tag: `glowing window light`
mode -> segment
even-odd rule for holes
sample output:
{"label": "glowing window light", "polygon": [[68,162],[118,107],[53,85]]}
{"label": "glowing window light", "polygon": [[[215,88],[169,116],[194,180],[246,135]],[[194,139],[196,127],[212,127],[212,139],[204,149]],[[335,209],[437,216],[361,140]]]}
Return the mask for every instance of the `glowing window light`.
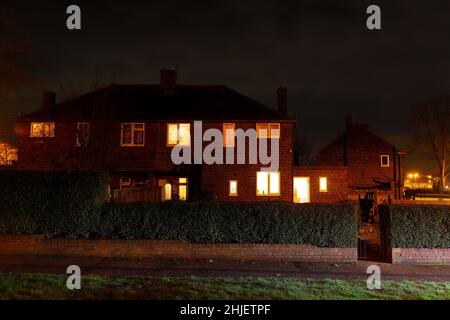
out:
{"label": "glowing window light", "polygon": [[327,186],[327,177],[320,177],[319,180],[319,191],[322,192],[326,192],[328,191]]}

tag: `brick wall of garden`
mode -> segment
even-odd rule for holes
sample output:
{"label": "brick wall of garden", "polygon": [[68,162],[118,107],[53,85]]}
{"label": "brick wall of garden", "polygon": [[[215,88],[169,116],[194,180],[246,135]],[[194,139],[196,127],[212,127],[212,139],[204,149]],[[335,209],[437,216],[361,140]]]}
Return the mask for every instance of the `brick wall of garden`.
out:
{"label": "brick wall of garden", "polygon": [[346,263],[357,263],[357,248],[323,248],[310,245],[274,244],[201,244],[167,240],[124,240],[47,238],[35,235],[1,235],[0,240],[1,244],[0,255],[23,255],[56,256],[100,257],[109,258],[113,257],[122,258],[165,258],[193,260],[198,259],[212,259],[258,261],[288,261],[311,262]]}

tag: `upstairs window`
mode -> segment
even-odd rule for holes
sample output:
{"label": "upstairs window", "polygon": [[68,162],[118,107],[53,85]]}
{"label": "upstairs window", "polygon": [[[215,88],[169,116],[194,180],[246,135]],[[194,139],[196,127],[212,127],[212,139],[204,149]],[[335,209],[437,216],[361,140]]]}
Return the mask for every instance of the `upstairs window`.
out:
{"label": "upstairs window", "polygon": [[390,166],[389,159],[389,155],[381,155],[380,158],[381,163],[381,167],[388,167]]}
{"label": "upstairs window", "polygon": [[121,126],[121,146],[144,146],[145,123],[122,123]]}
{"label": "upstairs window", "polygon": [[280,137],[280,124],[278,123],[257,123],[256,125],[257,137],[260,138],[264,138],[279,139]]}
{"label": "upstairs window", "polygon": [[190,124],[188,123],[181,123],[177,124],[168,124],[167,127],[167,145],[170,146],[180,145],[181,146],[190,146]]}
{"label": "upstairs window", "polygon": [[261,171],[257,173],[257,196],[276,196],[280,195],[280,172],[271,172]]}
{"label": "upstairs window", "polygon": [[31,124],[30,133],[30,137],[54,137],[55,135],[55,123],[53,122],[32,122]]}
{"label": "upstairs window", "polygon": [[235,124],[233,123],[224,123],[223,126],[223,143],[224,147],[234,147],[235,145]]}
{"label": "upstairs window", "polygon": [[79,122],[81,123],[77,123],[76,143],[76,146],[83,146],[87,144],[89,139],[90,126],[89,123],[84,123]]}

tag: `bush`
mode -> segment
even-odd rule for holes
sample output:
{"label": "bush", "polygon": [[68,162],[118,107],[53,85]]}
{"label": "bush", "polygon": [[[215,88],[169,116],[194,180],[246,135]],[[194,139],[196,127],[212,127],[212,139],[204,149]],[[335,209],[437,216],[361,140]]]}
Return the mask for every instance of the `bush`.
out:
{"label": "bush", "polygon": [[322,247],[356,247],[356,215],[353,204],[321,205],[317,204],[259,203],[188,203],[180,202],[120,204],[104,204],[107,181],[104,175],[96,173],[78,172],[63,173],[21,172],[0,172],[0,233],[21,233],[40,234],[48,236],[93,237],[132,239],[163,239],[182,240],[198,243],[268,243],[291,244],[310,244]]}
{"label": "bush", "polygon": [[175,239],[198,243],[268,243],[291,244],[311,244],[323,247],[356,247],[356,224],[354,206],[350,204],[330,205],[298,205],[282,203],[249,203],[245,204],[225,203],[179,203],[175,202],[158,204],[109,204],[104,206],[100,217],[101,224],[99,231],[101,236],[108,238],[114,237],[132,239]]}
{"label": "bush", "polygon": [[70,236],[82,235],[88,236],[93,226],[97,226],[99,222],[100,210],[106,196],[107,180],[106,176],[100,173],[86,172],[46,172],[12,171],[0,171],[0,232],[7,233],[32,233],[50,235],[60,234]]}
{"label": "bush", "polygon": [[450,206],[436,205],[394,205],[390,206],[383,206],[380,211],[385,213],[380,216],[388,219],[387,226],[390,221],[390,230],[386,231],[390,233],[392,247],[397,248],[450,248]]}

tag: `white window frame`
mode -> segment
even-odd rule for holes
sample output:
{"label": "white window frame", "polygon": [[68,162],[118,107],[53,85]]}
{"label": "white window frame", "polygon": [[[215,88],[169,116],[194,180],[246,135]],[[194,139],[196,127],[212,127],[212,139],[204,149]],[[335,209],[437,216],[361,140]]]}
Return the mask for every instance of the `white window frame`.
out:
{"label": "white window frame", "polygon": [[[55,126],[56,128],[55,122],[50,122],[46,121],[48,122],[31,122],[30,125],[30,137],[33,138],[54,138],[55,136]],[[38,124],[39,124],[42,126],[41,131],[42,135],[34,135],[33,126],[33,125]],[[45,135],[45,126],[48,126],[48,130],[49,134],[47,135]]]}
{"label": "white window frame", "polygon": [[[279,139],[281,135],[280,124],[281,123],[257,123],[256,126],[257,138],[266,139],[268,138],[273,139]],[[264,134],[260,134],[260,130],[264,130],[262,129],[266,129],[266,132],[264,136]],[[275,127],[277,128],[272,128]]]}
{"label": "white window frame", "polygon": [[[191,135],[190,137],[191,131],[191,124],[188,122],[185,122],[181,123],[167,123],[166,132],[166,145],[170,147],[172,147],[177,145],[189,147],[191,144]],[[180,144],[180,129],[181,125],[188,125],[189,127],[189,144]],[[177,142],[175,143],[170,143],[169,139],[170,135],[169,134],[169,130],[170,126],[176,126],[177,128]]]}
{"label": "white window frame", "polygon": [[[389,155],[383,154],[385,155],[380,155],[380,166],[383,167],[390,167],[390,159]],[[387,164],[383,164],[383,157],[387,157]]]}
{"label": "white window frame", "polygon": [[[223,136],[223,147],[227,148],[230,147],[230,148],[235,147],[235,137],[236,139],[235,130],[235,123],[223,123],[223,128],[222,132]],[[227,140],[228,137],[227,132],[228,131],[232,131],[232,140],[230,141]],[[232,130],[231,128],[225,128],[228,126],[232,126]]]}
{"label": "white window frame", "polygon": [[[139,122],[134,122],[132,123],[121,123],[121,127],[120,146],[123,147],[141,147],[145,146],[145,123]],[[126,125],[131,125],[131,142],[129,143],[124,143],[123,140],[123,134],[124,126]],[[139,131],[143,131],[143,136],[142,143],[140,144],[135,144],[134,141],[134,133]],[[136,128],[136,125],[142,125],[142,128]]]}
{"label": "white window frame", "polygon": [[[281,175],[279,171],[267,171],[267,179],[268,193],[266,194],[262,193],[258,193],[258,174],[265,171],[258,171],[257,173],[256,180],[256,195],[259,196],[281,196]],[[271,189],[271,174],[275,174],[276,172],[278,175],[278,192],[272,192]]]}

